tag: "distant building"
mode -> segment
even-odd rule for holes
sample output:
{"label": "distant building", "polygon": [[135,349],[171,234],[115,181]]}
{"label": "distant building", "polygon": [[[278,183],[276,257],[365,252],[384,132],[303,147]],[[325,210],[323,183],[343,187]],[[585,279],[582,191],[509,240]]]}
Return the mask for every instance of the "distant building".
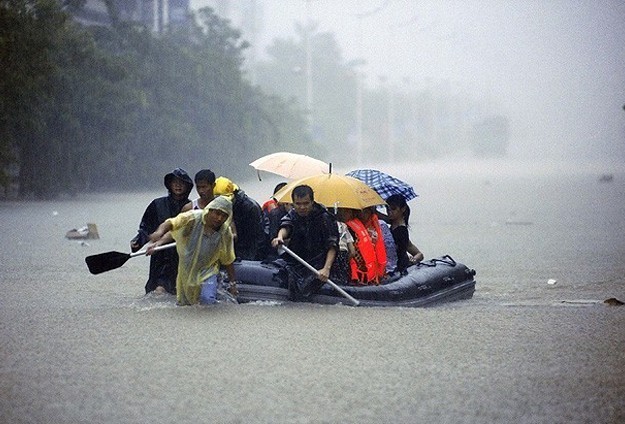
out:
{"label": "distant building", "polygon": [[[189,0],[112,0],[120,20],[124,21],[141,23],[156,33],[161,33],[169,28],[183,25],[188,22],[190,9]],[[87,0],[85,6],[79,11],[74,14],[78,21],[86,25],[111,25],[111,18],[104,0]]]}
{"label": "distant building", "polygon": [[196,0],[191,2],[193,7],[197,9],[208,7],[212,8],[217,15],[230,21],[231,26],[241,31],[242,39],[250,43],[250,47],[245,50],[246,66],[248,76],[252,83],[256,83],[256,64],[258,53],[260,50],[259,44],[263,28],[263,8],[264,4],[263,0]]}

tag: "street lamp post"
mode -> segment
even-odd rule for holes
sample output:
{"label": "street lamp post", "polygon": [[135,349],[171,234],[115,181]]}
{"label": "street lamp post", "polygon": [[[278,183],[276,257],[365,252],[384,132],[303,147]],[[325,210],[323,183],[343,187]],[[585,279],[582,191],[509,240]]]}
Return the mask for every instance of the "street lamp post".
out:
{"label": "street lamp post", "polygon": [[306,0],[306,8],[307,20],[305,34],[305,65],[306,87],[306,98],[307,120],[310,134],[312,134],[314,122],[313,113],[313,92],[312,69],[312,55],[311,40],[310,34],[312,29],[311,16],[311,0]]}
{"label": "street lamp post", "polygon": [[357,154],[356,158],[358,166],[362,164],[363,146],[363,89],[362,84],[363,76],[360,71],[356,70],[356,124],[357,146]]}

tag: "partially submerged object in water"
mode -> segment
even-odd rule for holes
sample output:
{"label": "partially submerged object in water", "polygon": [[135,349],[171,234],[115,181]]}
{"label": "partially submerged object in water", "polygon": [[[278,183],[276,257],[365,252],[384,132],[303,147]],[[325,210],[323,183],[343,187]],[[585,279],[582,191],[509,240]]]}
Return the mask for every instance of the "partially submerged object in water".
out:
{"label": "partially submerged object in water", "polygon": [[65,237],[69,239],[99,239],[99,235],[97,227],[95,223],[88,223],[87,226],[82,227],[78,229],[74,229],[70,230],[66,233]]}
{"label": "partially submerged object in water", "polygon": [[599,178],[599,182],[609,182],[613,181],[614,176],[610,173],[606,173],[608,174],[602,174]]}

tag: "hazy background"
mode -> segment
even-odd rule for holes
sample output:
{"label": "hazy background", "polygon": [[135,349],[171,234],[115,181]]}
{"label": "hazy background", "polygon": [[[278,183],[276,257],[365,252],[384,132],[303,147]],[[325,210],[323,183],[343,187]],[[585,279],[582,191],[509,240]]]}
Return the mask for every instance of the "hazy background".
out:
{"label": "hazy background", "polygon": [[511,139],[508,156],[514,158],[548,157],[582,161],[606,159],[618,164],[625,159],[625,31],[625,1],[554,1],[542,2],[474,0],[460,1],[360,0],[256,0],[208,1],[194,0],[191,7],[214,6],[228,12],[235,27],[243,14],[254,10],[256,35],[244,31],[244,38],[253,41],[252,56],[262,59],[265,47],[276,37],[291,37],[296,23],[316,22],[319,30],[334,32],[346,59],[364,58],[366,63],[362,68],[369,86],[392,84],[397,90],[443,84],[451,91],[480,98],[511,119]]}

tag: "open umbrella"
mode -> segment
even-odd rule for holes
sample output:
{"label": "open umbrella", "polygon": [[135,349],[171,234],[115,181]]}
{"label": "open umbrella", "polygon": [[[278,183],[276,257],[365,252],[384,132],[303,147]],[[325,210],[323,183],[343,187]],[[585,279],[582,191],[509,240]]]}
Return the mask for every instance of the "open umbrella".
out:
{"label": "open umbrella", "polygon": [[289,179],[297,179],[318,174],[331,173],[330,164],[306,155],[287,152],[277,152],[259,158],[249,164],[258,171],[258,176],[260,181],[260,171],[265,171],[285,177]]}
{"label": "open umbrella", "polygon": [[357,209],[362,209],[367,207],[385,204],[384,200],[372,189],[360,180],[351,177],[338,174],[321,174],[304,178],[289,183],[273,196],[280,202],[291,202],[291,192],[296,186],[304,184],[309,186],[313,189],[315,201],[329,207],[337,207]]}
{"label": "open umbrella", "polygon": [[375,190],[382,198],[386,199],[394,194],[400,194],[408,201],[419,196],[414,190],[412,186],[392,176],[378,170],[370,169],[356,169],[345,174],[364,182],[368,186]]}

